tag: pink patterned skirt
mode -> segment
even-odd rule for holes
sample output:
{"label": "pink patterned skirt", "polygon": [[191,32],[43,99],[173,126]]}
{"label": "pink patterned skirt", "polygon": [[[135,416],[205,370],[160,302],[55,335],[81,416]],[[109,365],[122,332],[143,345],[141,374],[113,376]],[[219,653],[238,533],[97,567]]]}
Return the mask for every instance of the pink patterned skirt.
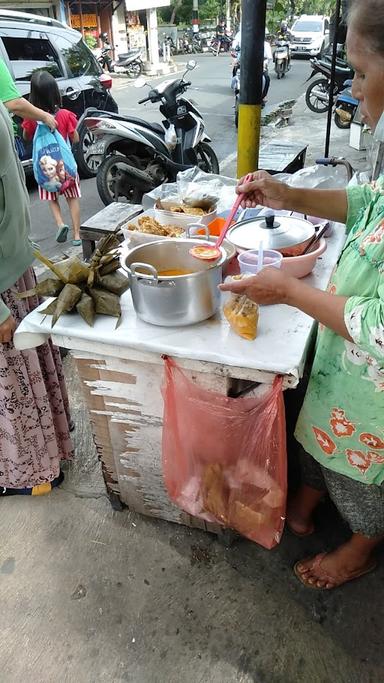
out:
{"label": "pink patterned skirt", "polygon": [[[0,486],[10,488],[32,487],[52,480],[59,475],[60,461],[72,458],[73,450],[68,427],[69,419],[69,406],[59,351],[50,341],[34,349],[19,351],[15,349],[13,343],[0,343]],[[34,287],[36,282],[33,269],[29,268],[13,287],[0,294],[1,298],[10,310],[17,323],[40,304],[39,298],[35,296],[21,300],[16,298],[16,293],[25,291]]]}

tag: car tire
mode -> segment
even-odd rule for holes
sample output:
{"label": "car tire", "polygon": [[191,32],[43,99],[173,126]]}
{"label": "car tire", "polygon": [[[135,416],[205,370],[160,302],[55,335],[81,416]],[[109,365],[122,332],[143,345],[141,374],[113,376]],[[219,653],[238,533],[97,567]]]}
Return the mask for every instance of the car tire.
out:
{"label": "car tire", "polygon": [[87,150],[94,141],[94,136],[83,123],[78,130],[79,137],[79,141],[76,146],[75,152],[75,156],[78,168],[79,174],[84,179],[96,177],[99,164],[88,164],[87,157]]}

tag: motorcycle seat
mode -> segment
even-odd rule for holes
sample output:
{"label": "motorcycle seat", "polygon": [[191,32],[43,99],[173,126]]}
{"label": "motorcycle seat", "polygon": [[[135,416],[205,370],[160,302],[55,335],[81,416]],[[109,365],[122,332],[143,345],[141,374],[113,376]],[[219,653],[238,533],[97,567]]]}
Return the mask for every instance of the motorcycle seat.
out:
{"label": "motorcycle seat", "polygon": [[162,125],[154,122],[150,123],[136,117],[124,116],[119,115],[118,118],[121,120],[148,127],[155,133],[164,135],[165,133],[164,129]]}

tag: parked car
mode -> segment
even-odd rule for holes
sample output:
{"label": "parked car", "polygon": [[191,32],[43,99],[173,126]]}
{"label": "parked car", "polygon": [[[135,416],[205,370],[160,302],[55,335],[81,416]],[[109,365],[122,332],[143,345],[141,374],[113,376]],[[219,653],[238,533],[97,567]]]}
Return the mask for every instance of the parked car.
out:
{"label": "parked car", "polygon": [[312,56],[320,56],[329,45],[329,18],[318,15],[301,15],[294,23],[290,31],[291,37],[291,55],[300,54]]}
{"label": "parked car", "polygon": [[[56,78],[62,97],[64,107],[74,112],[79,120],[88,107],[117,113],[118,107],[110,92],[112,80],[109,74],[105,74],[78,32],[53,19],[21,12],[0,10],[0,56],[6,64],[22,96],[29,97],[31,74],[37,69],[46,69]],[[87,159],[87,151],[93,141],[93,137],[80,120],[78,128],[80,141],[74,150],[80,173],[84,177],[92,177],[96,175],[97,167],[93,167],[92,161]],[[31,167],[32,144],[26,144],[22,163],[25,168]]]}

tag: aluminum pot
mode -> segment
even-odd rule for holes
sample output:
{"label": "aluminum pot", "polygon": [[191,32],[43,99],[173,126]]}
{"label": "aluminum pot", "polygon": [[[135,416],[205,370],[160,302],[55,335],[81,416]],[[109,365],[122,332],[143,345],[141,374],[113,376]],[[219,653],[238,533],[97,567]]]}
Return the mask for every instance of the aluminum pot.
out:
{"label": "aluminum pot", "polygon": [[[134,308],[138,316],[146,322],[156,325],[171,327],[191,325],[207,319],[217,312],[220,301],[218,286],[222,281],[222,268],[227,258],[226,251],[221,247],[221,258],[213,262],[199,260],[189,254],[189,250],[195,245],[201,245],[201,240],[181,239],[168,239],[140,245],[122,257],[121,265],[128,274]],[[189,274],[167,276],[160,273],[172,270],[182,270]]]}
{"label": "aluminum pot", "polygon": [[231,242],[236,247],[239,252],[251,249],[257,249],[261,241],[265,249],[271,249],[279,251],[285,256],[300,256],[315,233],[315,226],[307,220],[290,216],[275,216],[272,212],[268,215],[254,218],[237,223],[227,232],[227,240]]}

